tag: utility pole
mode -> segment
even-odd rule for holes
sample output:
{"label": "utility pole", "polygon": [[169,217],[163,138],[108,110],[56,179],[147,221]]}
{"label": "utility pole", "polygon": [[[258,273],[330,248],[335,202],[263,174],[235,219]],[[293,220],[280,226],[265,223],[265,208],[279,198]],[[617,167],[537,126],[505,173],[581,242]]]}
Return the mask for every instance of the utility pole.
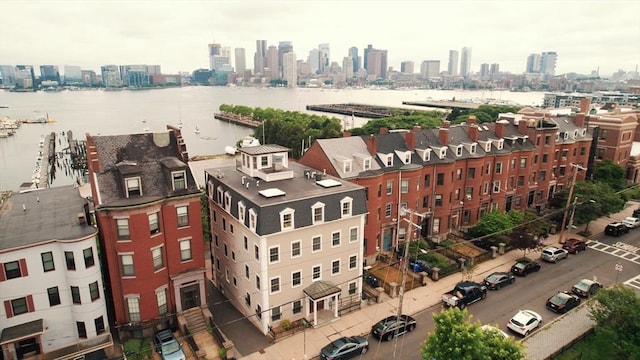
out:
{"label": "utility pole", "polygon": [[563,238],[569,206],[571,205],[571,201],[577,176],[579,170],[586,170],[585,168],[579,165],[571,163],[570,165],[575,168],[571,183],[570,190],[568,195],[563,217],[562,225],[560,231],[558,243],[563,244],[565,239]]}
{"label": "utility pole", "polygon": [[571,230],[573,225],[573,221],[576,207],[578,198],[578,196],[575,196],[573,202],[571,214],[569,219],[568,226],[567,226],[569,233]]}

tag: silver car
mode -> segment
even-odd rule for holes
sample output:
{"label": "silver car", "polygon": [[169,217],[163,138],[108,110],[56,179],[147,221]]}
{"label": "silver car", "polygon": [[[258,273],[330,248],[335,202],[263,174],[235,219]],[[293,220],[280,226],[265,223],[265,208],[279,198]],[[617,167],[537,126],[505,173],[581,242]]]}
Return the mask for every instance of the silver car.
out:
{"label": "silver car", "polygon": [[560,248],[552,247],[548,247],[543,250],[541,255],[541,259],[548,262],[552,262],[554,263],[558,261],[558,260],[565,259],[568,257],[568,251],[564,249]]}

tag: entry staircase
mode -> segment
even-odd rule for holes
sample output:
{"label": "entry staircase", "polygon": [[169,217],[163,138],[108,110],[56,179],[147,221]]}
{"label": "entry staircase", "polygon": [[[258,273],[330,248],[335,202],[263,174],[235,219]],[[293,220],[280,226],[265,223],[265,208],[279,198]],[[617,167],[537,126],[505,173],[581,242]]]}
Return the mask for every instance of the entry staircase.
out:
{"label": "entry staircase", "polygon": [[183,312],[182,314],[186,320],[187,326],[191,334],[196,334],[203,331],[207,331],[207,325],[206,320],[200,307],[194,307]]}

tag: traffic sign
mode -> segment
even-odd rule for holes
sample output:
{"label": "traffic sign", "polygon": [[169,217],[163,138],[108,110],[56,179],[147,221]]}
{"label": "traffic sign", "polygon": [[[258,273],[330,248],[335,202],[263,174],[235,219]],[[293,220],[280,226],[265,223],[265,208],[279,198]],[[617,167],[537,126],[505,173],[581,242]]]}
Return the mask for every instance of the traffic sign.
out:
{"label": "traffic sign", "polygon": [[619,264],[616,264],[615,266],[615,270],[621,272],[622,272],[623,268],[623,265]]}

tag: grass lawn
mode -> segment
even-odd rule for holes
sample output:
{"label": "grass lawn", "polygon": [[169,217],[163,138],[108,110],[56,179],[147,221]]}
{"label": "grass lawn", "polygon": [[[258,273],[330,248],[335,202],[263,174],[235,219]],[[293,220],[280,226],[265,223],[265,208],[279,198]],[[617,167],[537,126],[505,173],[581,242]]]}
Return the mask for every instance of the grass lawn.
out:
{"label": "grass lawn", "polygon": [[134,360],[148,360],[152,359],[152,345],[151,338],[145,338],[143,339],[131,339],[127,340],[124,344],[124,349],[127,359]]}
{"label": "grass lawn", "polygon": [[610,349],[611,345],[610,340],[592,333],[584,338],[583,340],[575,344],[570,348],[561,354],[554,358],[554,360],[601,360],[610,358]]}

